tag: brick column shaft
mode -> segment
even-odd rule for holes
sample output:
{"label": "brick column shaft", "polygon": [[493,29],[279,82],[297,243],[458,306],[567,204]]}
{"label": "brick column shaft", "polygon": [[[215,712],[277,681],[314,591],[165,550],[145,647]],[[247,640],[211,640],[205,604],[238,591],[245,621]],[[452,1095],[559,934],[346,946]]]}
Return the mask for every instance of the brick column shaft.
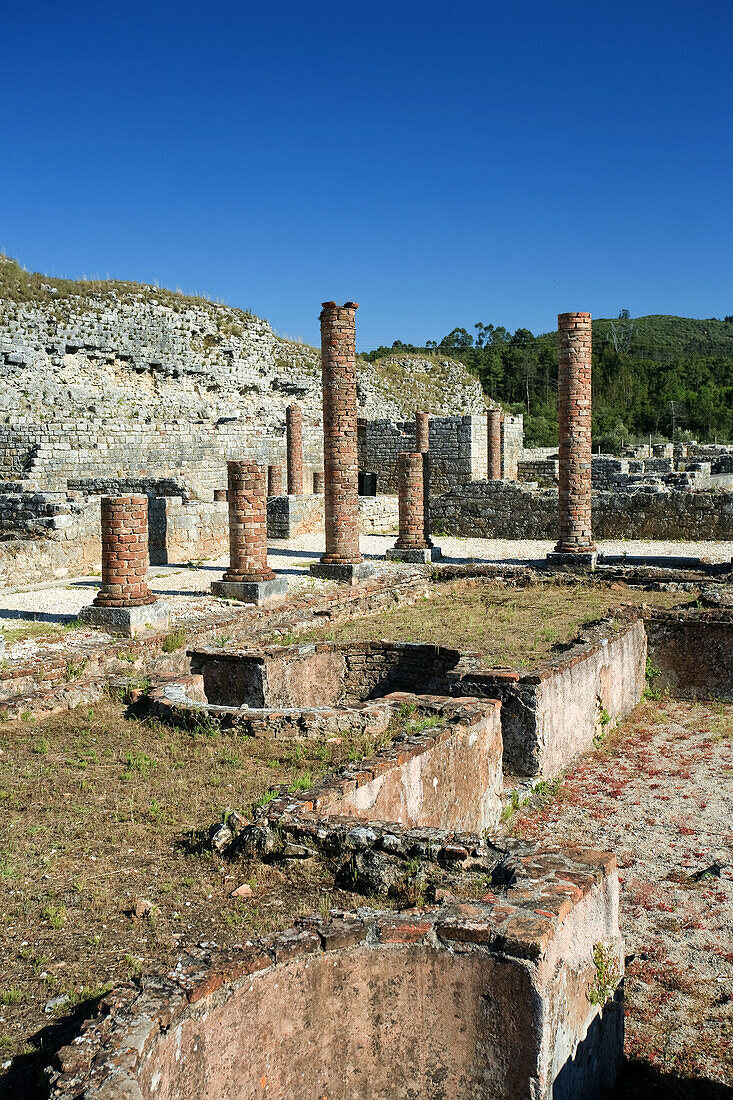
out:
{"label": "brick column shaft", "polygon": [[423,469],[422,473],[423,485],[423,506],[425,546],[429,548],[433,545],[430,536],[430,467],[429,444],[429,414],[422,411],[415,411],[415,428],[416,442],[415,451],[423,454]]}
{"label": "brick column shaft", "polygon": [[395,548],[408,550],[429,548],[430,544],[425,535],[425,527],[423,481],[425,455],[420,452],[408,452],[398,455],[398,479],[399,537],[395,544]]}
{"label": "brick column shaft", "polygon": [[227,465],[228,471],[229,532],[230,544],[230,565],[223,577],[223,581],[234,582],[264,581],[273,579],[276,574],[268,567],[267,549],[266,468],[253,462],[229,461]]}
{"label": "brick column shaft", "polygon": [[320,559],[322,563],[357,564],[363,560],[359,551],[358,475],[357,440],[357,405],[355,359],[355,319],[356,303],[346,302],[342,308],[331,302],[325,302],[320,317],[321,325],[325,496],[325,553]]}
{"label": "brick column shaft", "polygon": [[269,465],[267,469],[268,486],[267,491],[267,496],[279,496],[283,495],[283,475],[282,466],[276,465]]}
{"label": "brick column shaft", "polygon": [[297,405],[289,405],[286,410],[287,462],[287,491],[289,495],[303,494],[303,456],[302,433],[302,409]]}
{"label": "brick column shaft", "polygon": [[429,414],[422,411],[415,411],[415,434],[416,438],[415,451],[425,454],[429,452]]}
{"label": "brick column shaft", "polygon": [[313,470],[313,494],[324,494],[324,472],[321,470]]}
{"label": "brick column shaft", "polygon": [[501,427],[504,413],[499,409],[490,409],[487,415],[487,479],[492,480],[501,480]]}
{"label": "brick column shaft", "polygon": [[147,583],[148,557],[148,501],[146,496],[129,495],[114,497],[103,497],[101,503],[102,567],[102,587],[92,604],[102,607],[133,607],[154,604],[157,598],[151,593]]}
{"label": "brick column shaft", "polygon": [[556,549],[559,553],[589,552],[594,550],[591,521],[591,314],[583,312],[558,314],[558,349],[559,477],[559,539]]}

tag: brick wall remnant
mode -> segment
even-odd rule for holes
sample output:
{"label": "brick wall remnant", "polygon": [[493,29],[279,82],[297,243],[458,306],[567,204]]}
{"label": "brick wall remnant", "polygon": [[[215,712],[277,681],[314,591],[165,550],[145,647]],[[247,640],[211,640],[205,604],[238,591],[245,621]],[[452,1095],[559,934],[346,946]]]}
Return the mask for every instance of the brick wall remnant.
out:
{"label": "brick wall remnant", "polygon": [[276,574],[269,568],[267,560],[267,541],[266,474],[264,466],[251,462],[229,461],[228,468],[229,534],[230,544],[230,565],[223,578],[225,582],[253,582],[274,580]]}
{"label": "brick wall remnant", "polygon": [[556,547],[558,553],[591,552],[595,550],[592,539],[591,508],[591,314],[586,312],[558,314],[558,349],[559,371],[558,381],[559,437],[559,540]]}
{"label": "brick wall remnant", "polygon": [[286,412],[287,460],[287,488],[288,494],[295,495],[303,493],[303,454],[302,431],[302,411],[299,405],[288,405]]}
{"label": "brick wall remnant", "polygon": [[267,497],[278,497],[283,495],[283,475],[282,466],[278,465],[268,465],[267,472],[268,480]]}
{"label": "brick wall remnant", "polygon": [[424,507],[424,461],[426,456],[419,452],[406,452],[399,456],[399,535],[394,548],[404,550],[427,549],[432,545],[426,537]]}
{"label": "brick wall remnant", "polygon": [[502,442],[501,433],[503,414],[501,409],[490,409],[487,414],[487,479],[492,480],[499,480],[502,476]]}
{"label": "brick wall remnant", "polygon": [[146,496],[129,495],[102,498],[101,505],[102,567],[102,587],[93,602],[94,607],[125,608],[151,605],[157,601],[147,585],[148,555],[148,501]]}
{"label": "brick wall remnant", "polygon": [[319,495],[324,493],[324,472],[321,470],[313,470],[313,493]]}
{"label": "brick wall remnant", "polygon": [[348,302],[339,308],[334,302],[325,302],[320,317],[321,322],[325,495],[325,553],[320,559],[323,564],[358,564],[363,560],[359,550],[358,507],[357,404],[355,360],[355,319],[356,303]]}

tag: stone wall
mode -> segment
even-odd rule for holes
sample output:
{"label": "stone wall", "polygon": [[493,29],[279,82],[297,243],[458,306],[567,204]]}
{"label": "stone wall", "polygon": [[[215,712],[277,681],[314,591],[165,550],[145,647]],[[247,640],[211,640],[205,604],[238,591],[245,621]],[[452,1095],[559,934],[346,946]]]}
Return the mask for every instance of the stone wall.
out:
{"label": "stone wall", "polygon": [[594,737],[607,731],[639,702],[645,685],[646,635],[640,620],[617,633],[607,627],[602,638],[590,644],[580,644],[551,664],[529,673],[498,670],[478,671],[457,675],[453,689],[458,694],[500,699],[501,706],[505,772],[515,775],[552,777],[564,770],[581,754],[592,748]]}
{"label": "stone wall", "polygon": [[673,697],[687,699],[714,699],[733,700],[733,611],[715,611],[694,610],[677,612],[652,611],[645,613],[645,625],[648,636],[650,661],[655,671],[652,677],[652,689],[671,693]]}
{"label": "stone wall", "polygon": [[[592,493],[593,533],[598,539],[733,540],[733,491],[674,491],[640,487],[635,490]],[[558,531],[558,492],[552,488],[539,489],[531,483],[517,483],[478,481],[431,498],[432,531],[463,537],[522,539],[556,539]]]}
{"label": "stone wall", "polygon": [[509,480],[516,480],[518,473],[517,469],[518,463],[522,456],[524,443],[523,414],[517,414],[513,415],[505,413],[503,419],[501,429],[502,461],[502,478]]}
{"label": "stone wall", "polygon": [[[389,1097],[393,1100],[473,1100],[480,1095],[502,1100],[598,1100],[615,1081],[624,1050],[621,996],[607,998],[603,1008],[593,1004],[597,978],[593,957],[595,944],[602,943],[619,974],[623,972],[623,946],[618,929],[618,877],[615,858],[592,852],[523,846],[514,853],[512,886],[497,886],[480,902],[452,903],[400,912],[370,908],[322,919],[313,915],[286,931],[253,937],[242,947],[223,949],[210,945],[191,949],[173,968],[112,992],[72,1044],[60,1050],[50,1093],[52,1100],[121,1100],[138,1096],[174,1100],[182,1096],[348,1097],[355,1100]],[[460,875],[463,866],[491,867],[484,838],[416,830],[359,827],[348,833],[342,856],[352,863],[389,858],[404,868],[407,854],[431,849]]]}
{"label": "stone wall", "polygon": [[[440,492],[487,475],[487,426],[485,413],[464,416],[431,417],[429,427],[430,465],[430,492]],[[377,471],[379,490],[397,493],[398,485],[398,457],[401,452],[416,451],[415,421],[369,420],[360,419],[358,427],[359,470]]]}

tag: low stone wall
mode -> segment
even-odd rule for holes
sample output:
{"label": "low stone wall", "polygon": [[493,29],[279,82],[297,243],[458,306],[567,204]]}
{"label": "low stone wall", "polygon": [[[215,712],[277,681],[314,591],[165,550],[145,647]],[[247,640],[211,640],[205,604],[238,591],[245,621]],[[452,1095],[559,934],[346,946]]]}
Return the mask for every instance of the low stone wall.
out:
{"label": "low stone wall", "polygon": [[581,754],[592,748],[594,738],[610,728],[639,702],[645,685],[646,635],[640,620],[617,633],[608,628],[606,635],[591,644],[580,644],[551,664],[529,673],[506,670],[471,671],[456,675],[453,689],[457,694],[495,698],[501,700],[505,771],[514,775],[551,777],[558,774]]}
{"label": "low stone wall", "polygon": [[[429,423],[430,487],[432,492],[440,492],[487,475],[487,426],[486,413],[462,416],[431,417]],[[415,421],[367,420],[360,419],[358,426],[358,450],[359,470],[377,472],[378,488],[382,491],[398,492],[398,457],[400,453],[416,450]],[[515,447],[511,447],[508,453],[508,462],[514,461]]]}
{"label": "low stone wall", "polygon": [[694,611],[669,612],[647,611],[644,616],[651,664],[656,670],[652,678],[652,688],[667,691],[676,698],[733,700],[733,611]]}
{"label": "low stone wall", "polygon": [[463,657],[459,651],[438,646],[385,641],[381,642],[321,643],[299,646],[275,646],[233,654],[216,648],[189,651],[191,672],[203,674],[203,690],[207,702],[229,707],[322,707],[351,705],[398,691],[444,694],[450,684],[445,673],[457,666]]}
{"label": "low stone wall", "polygon": [[[599,539],[733,540],[733,492],[690,491],[663,491],[641,487],[634,491],[592,492],[593,535]],[[431,507],[432,530],[462,537],[545,539],[556,539],[558,534],[558,492],[552,488],[539,489],[531,483],[520,484],[491,481],[477,481],[432,498]]]}
{"label": "low stone wall", "polygon": [[[195,948],[170,970],[116,990],[104,999],[100,1015],[85,1024],[78,1038],[58,1053],[60,1069],[50,1086],[53,1100],[177,1100],[182,1096],[271,1096],[296,1100],[346,1095],[353,1100],[406,1100],[419,1094],[422,1100],[471,1100],[480,1095],[505,1100],[598,1100],[614,1082],[622,1058],[623,1022],[620,999],[599,994],[593,954],[600,943],[620,975],[623,969],[623,949],[618,930],[618,878],[614,858],[594,852],[523,847],[514,853],[512,885],[469,903],[447,902],[437,908],[401,912],[372,910],[305,918],[294,928],[249,940],[238,949]],[[490,867],[483,839],[426,831],[427,848],[446,855],[448,867]],[[382,853],[422,850],[420,831],[391,830]],[[369,829],[360,827],[343,849],[352,861],[367,850]]]}

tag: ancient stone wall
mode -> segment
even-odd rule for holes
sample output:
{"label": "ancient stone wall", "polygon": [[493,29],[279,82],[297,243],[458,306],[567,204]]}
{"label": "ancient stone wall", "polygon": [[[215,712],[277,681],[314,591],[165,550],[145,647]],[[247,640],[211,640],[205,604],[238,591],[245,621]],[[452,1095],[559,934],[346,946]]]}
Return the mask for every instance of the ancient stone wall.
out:
{"label": "ancient stone wall", "polygon": [[509,480],[517,480],[517,466],[523,452],[524,439],[523,414],[509,414],[505,413],[501,424],[502,478]]}
{"label": "ancient stone wall", "polygon": [[677,612],[648,611],[644,616],[648,637],[650,661],[653,670],[651,686],[656,690],[668,692],[675,698],[733,700],[733,610],[700,610],[694,609]]}
{"label": "ancient stone wall", "polygon": [[[487,427],[485,413],[463,416],[431,417],[429,427],[430,489],[434,494],[487,475]],[[359,469],[377,471],[378,489],[383,492],[398,492],[398,457],[400,453],[417,451],[415,420],[399,422],[387,419],[366,421],[362,419],[359,423]]]}
{"label": "ancient stone wall", "polygon": [[[592,493],[593,530],[597,539],[733,540],[733,491],[669,491],[641,487],[636,490]],[[432,498],[431,511],[434,531],[462,537],[548,539],[556,538],[558,498],[557,489],[538,489],[530,483],[505,483],[479,481]]]}

